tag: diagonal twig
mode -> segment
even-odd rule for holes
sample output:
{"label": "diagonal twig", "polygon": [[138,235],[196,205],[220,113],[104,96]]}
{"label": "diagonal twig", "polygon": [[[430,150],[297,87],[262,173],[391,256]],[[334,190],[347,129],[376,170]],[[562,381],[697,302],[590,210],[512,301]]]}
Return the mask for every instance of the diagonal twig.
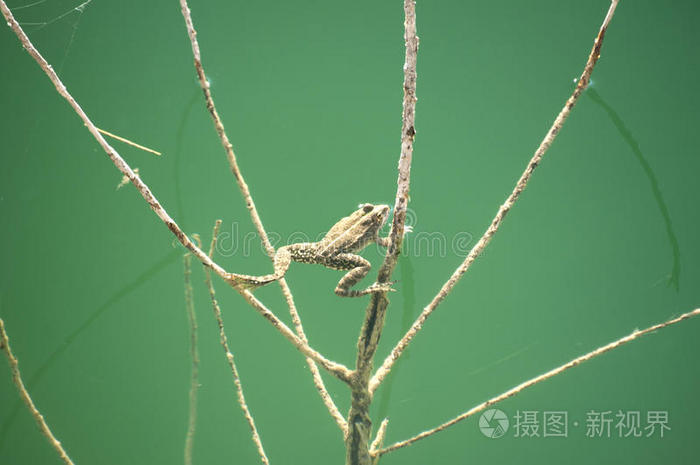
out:
{"label": "diagonal twig", "polygon": [[[205,280],[211,299],[215,317],[218,326],[220,342],[224,350],[226,358],[232,373],[234,384],[236,389],[238,402],[242,410],[251,431],[252,439],[255,445],[263,465],[269,465],[269,461],[266,455],[253,417],[245,399],[242,386],[237,368],[235,363],[234,356],[229,347],[225,331],[222,313],[215,294],[210,271],[205,267]],[[213,230],[213,234],[208,255],[212,257],[215,247],[219,228],[221,224],[221,220],[217,220]]]}
{"label": "diagonal twig", "polygon": [[19,368],[18,361],[13,354],[9,343],[9,339],[3,321],[0,317],[0,349],[4,352],[9,363],[13,381],[19,392],[20,396],[38,425],[43,435],[48,439],[50,444],[56,451],[61,459],[68,465],[74,465],[74,463],[68,455],[60,442],[54,435],[50,429],[43,416],[36,407],[32,399],[23,382]]}
{"label": "diagonal twig", "polygon": [[[175,236],[180,243],[186,248],[206,267],[212,270],[226,281],[229,275],[223,268],[212,260],[198,247],[192,242],[165,210],[148,187],[119,154],[116,150],[108,144],[97,128],[67,89],[52,67],[34,46],[7,6],[4,0],[0,0],[0,8],[9,26],[17,36],[23,46],[35,60],[53,84],[60,95],[65,98],[106,153],[116,167],[129,179],[149,205],[154,212]],[[288,340],[302,353],[315,361],[341,380],[347,381],[350,370],[343,365],[329,360],[310,347],[308,343],[296,335],[263,304],[248,291],[242,291],[241,294],[247,302],[276,328]]]}
{"label": "diagonal twig", "polygon": [[[270,241],[253,200],[248,186],[241,172],[231,143],[227,135],[222,121],[217,111],[210,89],[210,84],[206,77],[202,63],[200,50],[190,10],[186,0],[180,0],[181,9],[185,22],[193,53],[195,69],[203,92],[207,108],[212,118],[217,133],[225,150],[230,169],[236,181],[248,208],[251,219],[270,259],[274,260],[275,250]],[[307,357],[307,363],[312,374],[314,384],[329,412],[341,430],[345,434],[347,430],[347,423],[335,404],[326,387],[315,362]],[[309,343],[306,335],[290,289],[285,279],[281,277],[278,281],[285,299],[288,305],[296,333],[303,341]]]}
{"label": "diagonal twig", "polygon": [[383,444],[385,438],[389,420],[385,417],[380,424],[375,437],[370,446],[370,454],[375,456],[375,458],[371,465],[376,465],[378,461],[379,455],[376,455],[376,452],[382,448]]}
{"label": "diagonal twig", "polygon": [[450,292],[476,259],[483,251],[499,228],[503,220],[515,203],[526,186],[533,172],[551,145],[580,96],[587,86],[594,68],[599,58],[604,36],[619,0],[612,0],[606,16],[601,26],[583,71],[574,91],[567,101],[539,146],[514,188],[512,192],[498,211],[487,230],[471,250],[463,262],[456,270],[432,300],[423,310],[408,331],[396,345],[372,378],[370,384],[370,392],[374,392],[389,372],[393,365],[423,326],[426,320]]}
{"label": "diagonal twig", "polygon": [[421,439],[426,438],[447,428],[495,404],[518,394],[524,390],[561,373],[571,368],[609,351],[617,348],[642,336],[675,324],[687,319],[700,315],[700,308],[694,310],[662,323],[657,324],[642,330],[636,330],[626,336],[576,358],[560,366],[527,381],[487,401],[477,405],[449,421],[406,440],[397,442],[392,445],[377,451],[375,455],[382,455],[400,448],[408,446]]}

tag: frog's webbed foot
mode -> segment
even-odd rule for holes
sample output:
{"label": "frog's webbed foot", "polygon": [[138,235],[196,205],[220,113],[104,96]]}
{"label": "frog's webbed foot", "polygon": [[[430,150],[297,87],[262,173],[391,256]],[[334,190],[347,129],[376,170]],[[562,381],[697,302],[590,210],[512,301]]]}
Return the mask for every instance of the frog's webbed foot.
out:
{"label": "frog's webbed foot", "polygon": [[396,290],[391,287],[396,281],[393,281],[385,283],[375,283],[363,290],[354,290],[341,288],[339,283],[335,290],[335,294],[341,297],[358,297],[373,293],[382,292],[395,292]]}
{"label": "frog's webbed foot", "polygon": [[290,265],[291,259],[291,254],[287,247],[282,247],[276,251],[274,259],[274,273],[261,276],[254,276],[231,273],[226,277],[226,281],[233,287],[239,290],[252,290],[278,280],[284,276]]}
{"label": "frog's webbed foot", "polygon": [[397,281],[393,281],[385,283],[378,283],[376,282],[363,290],[347,290],[347,293],[343,294],[339,293],[339,288],[336,288],[335,293],[340,296],[347,297],[357,297],[373,293],[382,292],[394,292],[397,290],[390,287]]}

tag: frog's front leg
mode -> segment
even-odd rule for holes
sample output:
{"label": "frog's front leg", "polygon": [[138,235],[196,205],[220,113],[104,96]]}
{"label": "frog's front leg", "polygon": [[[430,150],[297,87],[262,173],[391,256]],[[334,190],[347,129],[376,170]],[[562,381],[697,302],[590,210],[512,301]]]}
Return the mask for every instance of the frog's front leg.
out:
{"label": "frog's front leg", "polygon": [[352,290],[351,288],[364,278],[369,272],[371,268],[371,262],[358,255],[347,253],[340,253],[327,259],[323,264],[327,267],[339,270],[350,270],[339,282],[335,290],[335,294],[342,297],[359,297],[370,293],[384,291],[391,291],[391,283],[376,283],[363,290]]}
{"label": "frog's front leg", "polygon": [[[389,246],[391,242],[390,236],[384,237],[377,236],[375,240],[377,244],[383,247],[389,247]],[[408,225],[407,224],[404,228],[404,240],[406,236],[409,233],[413,232],[413,230],[412,226]]]}

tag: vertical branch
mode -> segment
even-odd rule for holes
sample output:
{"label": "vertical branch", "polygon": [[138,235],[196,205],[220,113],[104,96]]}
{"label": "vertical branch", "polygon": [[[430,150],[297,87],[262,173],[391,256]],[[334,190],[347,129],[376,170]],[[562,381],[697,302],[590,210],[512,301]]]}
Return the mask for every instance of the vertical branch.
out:
{"label": "vertical branch", "polygon": [[[404,38],[405,42],[404,90],[401,137],[401,149],[398,167],[397,191],[390,235],[390,243],[383,263],[378,273],[378,283],[388,282],[397,263],[403,239],[410,181],[410,172],[415,134],[415,116],[417,71],[416,67],[419,42],[416,29],[415,0],[404,0],[405,28]],[[373,360],[383,329],[388,302],[385,293],[374,293],[370,300],[358,341],[356,365],[351,384],[351,408],[348,417],[348,432],[346,440],[346,465],[370,465],[372,460],[370,455],[369,444],[372,424],[369,412],[372,396],[369,390],[369,383]]]}
{"label": "vertical branch", "polygon": [[567,101],[544,138],[505,203],[501,205],[487,230],[472,249],[464,261],[452,275],[429,304],[424,309],[408,331],[394,348],[373,377],[370,384],[370,392],[374,392],[389,372],[393,365],[420,330],[427,319],[436,308],[445,298],[485,248],[498,230],[502,222],[525,188],[532,174],[553,142],[580,96],[587,86],[594,68],[599,58],[604,36],[619,0],[612,0],[611,4],[596,39],[583,71],[572,94]]}
{"label": "vertical branch", "polygon": [[13,381],[19,392],[20,396],[38,425],[42,433],[48,440],[51,445],[56,451],[61,459],[68,465],[75,465],[69,456],[61,444],[51,431],[43,416],[38,410],[35,405],[23,382],[19,368],[18,361],[13,354],[9,343],[9,339],[3,321],[0,317],[0,349],[4,352],[9,363]]}
{"label": "vertical branch", "polygon": [[[191,43],[196,73],[205,98],[206,106],[212,118],[217,133],[225,150],[230,169],[236,181],[244,199],[252,221],[271,260],[274,260],[275,250],[270,241],[253,200],[252,196],[239,167],[232,145],[227,135],[222,121],[218,113],[211,93],[210,86],[203,68],[200,49],[196,36],[197,32],[194,26],[187,0],[180,0],[181,9]],[[312,359],[307,357],[306,361],[312,374],[314,384],[323,402],[343,433],[347,432],[347,424],[331,397],[325,386],[317,365]],[[288,305],[296,333],[301,340],[308,344],[308,339],[306,335],[290,289],[285,279],[281,277],[278,281],[285,299]]]}
{"label": "vertical branch", "polygon": [[405,52],[404,77],[403,88],[404,92],[402,118],[401,143],[401,150],[398,165],[397,191],[395,201],[393,218],[390,233],[390,242],[384,262],[379,272],[379,282],[388,281],[397,262],[403,240],[406,213],[409,196],[410,175],[414,141],[416,132],[415,127],[415,118],[417,74],[417,56],[419,45],[416,26],[415,1],[405,0],[404,5],[405,20],[404,27]]}
{"label": "vertical branch", "polygon": [[[213,309],[219,332],[220,342],[224,351],[226,358],[232,373],[234,384],[236,389],[238,402],[251,431],[252,439],[255,445],[263,465],[269,465],[269,461],[265,453],[260,436],[257,430],[254,419],[251,413],[244,396],[242,385],[232,352],[230,350],[225,332],[224,324],[221,310],[215,295],[215,291],[211,279],[211,275],[209,270],[205,268],[205,281],[211,298]],[[215,248],[216,242],[221,221],[217,220],[213,230],[213,236],[210,244],[209,255],[211,257]]]}
{"label": "vertical branch", "polygon": [[191,282],[191,256],[189,253],[184,256],[184,282],[186,310],[190,326],[190,347],[192,363],[191,374],[191,380],[189,394],[189,413],[188,426],[186,434],[184,453],[184,465],[192,465],[192,455],[197,415],[197,395],[199,384],[198,378],[199,362],[199,356],[197,344],[197,324],[193,300],[193,290]]}

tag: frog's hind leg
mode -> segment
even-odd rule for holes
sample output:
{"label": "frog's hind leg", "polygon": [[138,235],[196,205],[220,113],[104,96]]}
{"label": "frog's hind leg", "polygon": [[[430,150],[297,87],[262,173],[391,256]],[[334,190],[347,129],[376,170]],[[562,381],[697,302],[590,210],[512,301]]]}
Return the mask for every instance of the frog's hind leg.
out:
{"label": "frog's hind leg", "polygon": [[261,276],[255,276],[230,273],[227,279],[234,287],[252,290],[278,280],[284,276],[290,265],[292,258],[289,248],[285,246],[277,250],[274,257],[274,273]]}
{"label": "frog's hind leg", "polygon": [[335,294],[342,297],[359,297],[373,292],[390,291],[392,283],[388,283],[380,284],[376,283],[363,290],[352,290],[351,288],[362,280],[369,272],[371,268],[371,262],[358,255],[347,253],[340,253],[328,260],[324,265],[330,268],[341,270],[350,270],[339,282],[335,290]]}

